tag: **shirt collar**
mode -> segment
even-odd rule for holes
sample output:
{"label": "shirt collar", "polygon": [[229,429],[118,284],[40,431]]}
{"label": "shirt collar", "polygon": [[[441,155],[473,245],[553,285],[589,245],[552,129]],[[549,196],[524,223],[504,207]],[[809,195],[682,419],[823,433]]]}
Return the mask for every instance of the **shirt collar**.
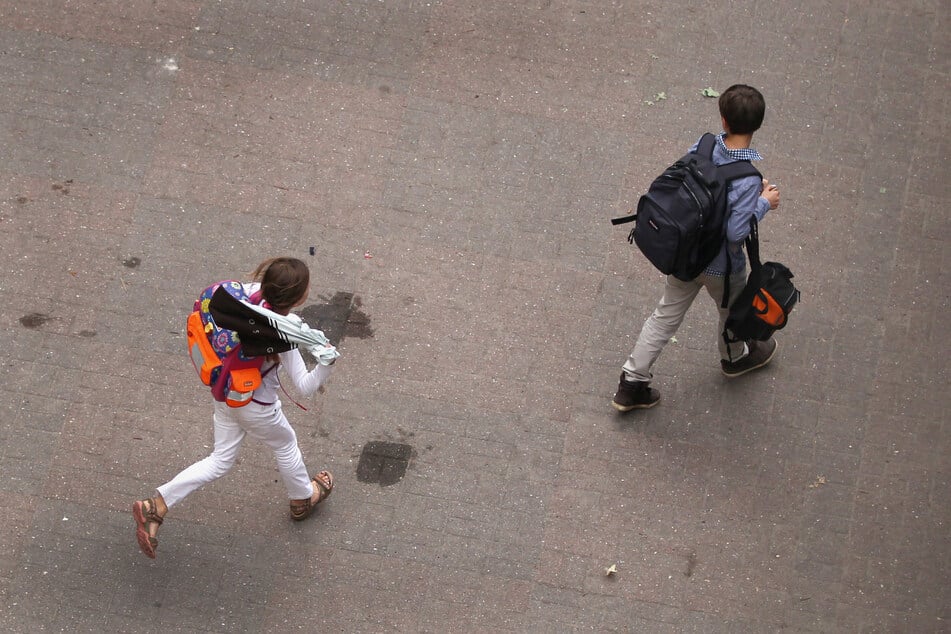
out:
{"label": "shirt collar", "polygon": [[743,160],[752,161],[763,160],[763,157],[755,150],[751,148],[737,149],[733,149],[727,148],[723,140],[726,135],[726,132],[722,132],[716,136],[716,142],[720,149],[733,159],[736,160]]}

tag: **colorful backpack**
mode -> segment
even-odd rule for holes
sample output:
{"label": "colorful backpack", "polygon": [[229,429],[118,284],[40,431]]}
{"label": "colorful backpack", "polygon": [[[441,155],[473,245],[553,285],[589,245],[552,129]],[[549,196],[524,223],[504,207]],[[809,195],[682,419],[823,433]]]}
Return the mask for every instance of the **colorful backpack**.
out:
{"label": "colorful backpack", "polygon": [[[188,317],[186,330],[189,355],[202,383],[211,387],[212,394],[216,401],[224,402],[231,407],[242,407],[251,402],[254,390],[261,385],[262,377],[261,368],[268,354],[273,354],[291,349],[293,345],[276,338],[272,339],[273,331],[266,323],[249,331],[246,337],[249,341],[243,344],[237,331],[225,326],[233,324],[228,317],[228,306],[242,302],[261,303],[260,291],[248,295],[242,283],[234,281],[224,281],[212,285],[203,290],[194,305],[193,311]],[[277,366],[273,366],[264,372],[265,375]]]}

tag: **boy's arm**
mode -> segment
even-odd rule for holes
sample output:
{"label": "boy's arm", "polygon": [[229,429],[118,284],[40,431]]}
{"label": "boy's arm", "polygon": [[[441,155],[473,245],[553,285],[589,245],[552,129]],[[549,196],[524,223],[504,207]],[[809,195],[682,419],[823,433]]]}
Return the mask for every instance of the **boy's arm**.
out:
{"label": "boy's arm", "polygon": [[733,243],[742,242],[750,233],[750,218],[755,215],[757,221],[761,221],[770,209],[778,206],[779,200],[778,190],[768,184],[766,179],[761,180],[756,177],[749,177],[734,181],[733,185],[728,194],[728,205],[731,211],[727,221],[727,240]]}

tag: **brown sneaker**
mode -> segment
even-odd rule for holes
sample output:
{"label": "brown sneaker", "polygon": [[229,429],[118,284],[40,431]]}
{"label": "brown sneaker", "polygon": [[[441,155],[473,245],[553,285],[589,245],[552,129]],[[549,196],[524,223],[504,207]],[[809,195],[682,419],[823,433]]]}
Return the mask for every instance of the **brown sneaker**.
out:
{"label": "brown sneaker", "polygon": [[649,387],[649,382],[635,381],[628,381],[624,372],[622,372],[620,378],[618,390],[611,403],[614,408],[622,413],[634,409],[643,409],[650,408],[657,404],[660,399],[660,395],[658,391]]}
{"label": "brown sneaker", "polygon": [[775,339],[771,339],[764,342],[752,340],[748,342],[749,352],[746,356],[734,362],[730,362],[725,360],[721,360],[721,369],[724,375],[730,378],[734,378],[765,366],[769,363],[775,354],[778,348],[778,344]]}

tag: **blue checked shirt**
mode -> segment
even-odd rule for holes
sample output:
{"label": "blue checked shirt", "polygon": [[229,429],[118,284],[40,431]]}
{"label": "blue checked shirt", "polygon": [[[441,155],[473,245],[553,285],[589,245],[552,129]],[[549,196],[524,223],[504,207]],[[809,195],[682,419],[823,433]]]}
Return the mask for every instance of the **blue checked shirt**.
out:
{"label": "blue checked shirt", "polygon": [[[703,272],[709,275],[725,276],[727,268],[727,252],[731,258],[732,274],[744,271],[746,264],[746,258],[744,250],[744,240],[749,234],[750,218],[755,215],[758,221],[762,220],[770,208],[769,202],[760,195],[762,191],[762,181],[754,176],[734,180],[728,189],[727,202],[729,212],[726,224],[727,241],[719,253]],[[714,164],[720,165],[738,160],[759,161],[762,157],[755,149],[728,149],[723,141],[725,133],[719,133],[713,153]],[[696,151],[699,141],[692,146],[690,151]]]}

